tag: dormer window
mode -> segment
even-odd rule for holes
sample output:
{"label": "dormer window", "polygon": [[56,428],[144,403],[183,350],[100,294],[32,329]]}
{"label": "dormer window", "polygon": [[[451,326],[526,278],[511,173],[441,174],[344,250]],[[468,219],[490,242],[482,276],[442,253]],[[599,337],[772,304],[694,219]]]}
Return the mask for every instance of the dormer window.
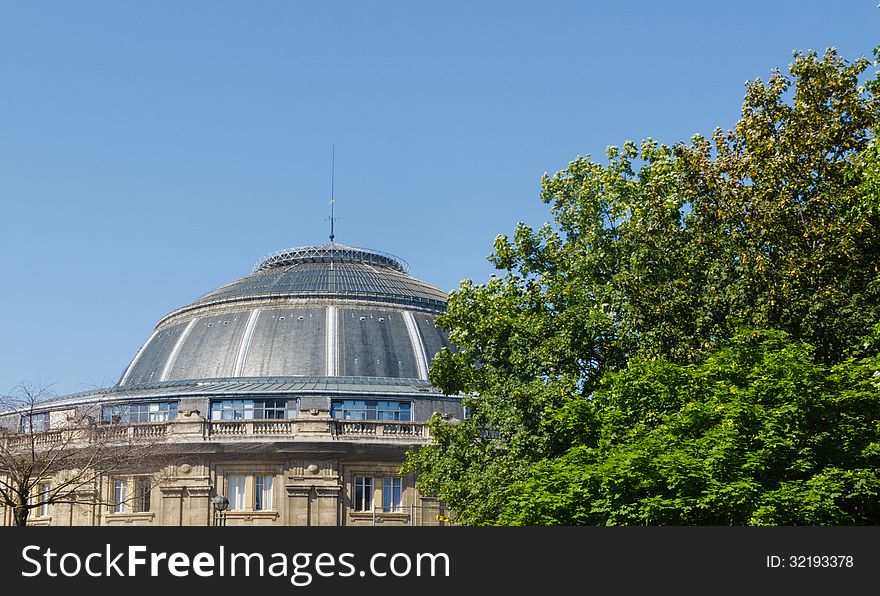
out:
{"label": "dormer window", "polygon": [[47,431],[49,428],[49,412],[44,412],[40,413],[22,415],[20,426],[22,432],[29,433],[33,433]]}
{"label": "dormer window", "polygon": [[296,414],[295,401],[292,405],[287,399],[273,399],[239,400],[219,400],[211,402],[211,420],[244,420],[287,419],[294,418]]}
{"label": "dormer window", "polygon": [[331,413],[333,418],[343,420],[367,420],[390,421],[412,421],[411,402],[384,400],[333,400],[331,406]]}
{"label": "dormer window", "polygon": [[175,418],[178,410],[178,402],[149,402],[111,405],[102,407],[101,418],[102,423],[122,424],[167,422]]}

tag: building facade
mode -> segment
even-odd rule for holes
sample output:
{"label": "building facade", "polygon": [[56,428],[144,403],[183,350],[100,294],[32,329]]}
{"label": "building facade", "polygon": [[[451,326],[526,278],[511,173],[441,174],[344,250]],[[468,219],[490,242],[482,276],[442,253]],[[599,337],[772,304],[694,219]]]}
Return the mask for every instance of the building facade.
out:
{"label": "building facade", "polygon": [[[453,419],[463,417],[460,398],[443,395],[428,382],[428,366],[435,352],[450,346],[446,334],[435,326],[436,317],[446,309],[446,294],[410,275],[404,261],[377,251],[331,243],[282,251],[260,261],[252,272],[163,317],[114,387],[39,402],[27,414],[7,413],[4,425],[28,430],[35,443],[49,444],[70,431],[70,421],[88,419],[91,436],[131,445],[149,443],[151,454],[77,489],[76,503],[50,503],[32,510],[29,523],[51,525],[325,525],[438,525],[445,512],[435,498],[417,493],[414,477],[397,473],[407,451],[431,441],[426,422],[434,414]],[[211,503],[219,495],[227,498],[229,506],[220,516]],[[12,511],[0,505],[0,520],[10,526]],[[51,490],[52,478],[46,478],[41,492]],[[22,440],[14,432],[1,441]]]}

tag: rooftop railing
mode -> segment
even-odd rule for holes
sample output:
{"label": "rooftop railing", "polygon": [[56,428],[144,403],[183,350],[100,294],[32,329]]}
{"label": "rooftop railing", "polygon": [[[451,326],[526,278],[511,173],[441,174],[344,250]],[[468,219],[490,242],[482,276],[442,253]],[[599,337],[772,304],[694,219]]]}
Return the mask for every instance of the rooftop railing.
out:
{"label": "rooftop railing", "polygon": [[354,437],[365,436],[419,438],[428,436],[428,427],[425,423],[402,422],[370,421],[346,421],[334,420],[333,429],[333,434],[338,437]]}
{"label": "rooftop railing", "polygon": [[128,424],[100,424],[89,427],[60,429],[31,433],[8,433],[0,436],[0,448],[15,450],[36,448],[41,450],[95,443],[111,445],[141,441],[168,444],[177,442],[232,441],[276,441],[280,439],[301,440],[387,441],[424,443],[431,439],[427,424],[422,422],[352,420],[336,420],[327,415],[313,417],[308,415],[293,419],[223,420],[205,420],[201,416],[185,413],[172,421]]}

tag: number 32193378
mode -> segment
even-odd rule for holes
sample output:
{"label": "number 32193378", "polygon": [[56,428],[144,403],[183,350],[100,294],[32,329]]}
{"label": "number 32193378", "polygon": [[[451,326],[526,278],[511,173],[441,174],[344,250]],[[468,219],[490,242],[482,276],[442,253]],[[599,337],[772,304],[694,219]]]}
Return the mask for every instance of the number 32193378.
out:
{"label": "number 32193378", "polygon": [[771,568],[852,568],[854,565],[854,560],[852,555],[768,555],[766,558],[766,567]]}

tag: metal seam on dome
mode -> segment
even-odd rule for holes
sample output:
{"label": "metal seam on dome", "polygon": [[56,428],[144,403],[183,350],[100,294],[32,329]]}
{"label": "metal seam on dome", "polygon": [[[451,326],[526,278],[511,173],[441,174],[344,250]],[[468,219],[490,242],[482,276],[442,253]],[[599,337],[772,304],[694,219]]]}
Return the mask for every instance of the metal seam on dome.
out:
{"label": "metal seam on dome", "polygon": [[428,379],[428,371],[427,358],[424,345],[418,330],[413,314],[409,311],[403,311],[403,317],[410,339],[415,357],[420,379]]}
{"label": "metal seam on dome", "polygon": [[256,324],[257,319],[262,309],[258,307],[251,312],[248,318],[239,349],[234,371],[234,376],[238,377],[242,376],[245,363]]}
{"label": "metal seam on dome", "polygon": [[337,376],[338,347],[337,340],[337,311],[336,307],[331,305],[327,307],[326,314],[326,372],[328,377],[333,377]]}
{"label": "metal seam on dome", "polygon": [[196,317],[189,322],[178,339],[169,355],[160,377],[159,381],[167,381],[171,370],[176,360],[183,342],[186,340],[191,330],[200,317]]}

